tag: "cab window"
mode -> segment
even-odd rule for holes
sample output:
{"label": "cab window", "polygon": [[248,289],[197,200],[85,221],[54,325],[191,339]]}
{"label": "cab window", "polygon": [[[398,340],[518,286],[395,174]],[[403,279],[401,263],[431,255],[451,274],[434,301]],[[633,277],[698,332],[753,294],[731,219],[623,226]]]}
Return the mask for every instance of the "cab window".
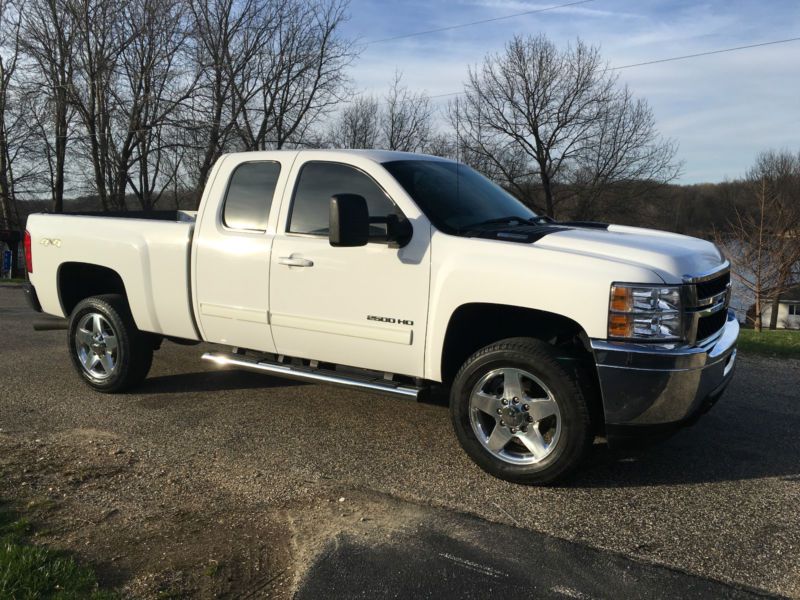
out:
{"label": "cab window", "polygon": [[[365,198],[367,203],[371,222],[370,227],[370,237],[380,238],[386,236],[385,218],[392,214],[399,215],[398,209],[386,194],[370,176],[355,167],[338,163],[322,162],[309,162],[302,167],[295,190],[289,221],[288,232],[295,233],[327,236],[329,231],[329,205],[331,196],[344,193],[357,194]],[[383,219],[383,223],[371,221]]]}
{"label": "cab window", "polygon": [[276,186],[280,171],[280,164],[276,162],[248,162],[238,166],[232,173],[224,201],[223,216],[223,222],[227,228],[256,231],[265,231]]}

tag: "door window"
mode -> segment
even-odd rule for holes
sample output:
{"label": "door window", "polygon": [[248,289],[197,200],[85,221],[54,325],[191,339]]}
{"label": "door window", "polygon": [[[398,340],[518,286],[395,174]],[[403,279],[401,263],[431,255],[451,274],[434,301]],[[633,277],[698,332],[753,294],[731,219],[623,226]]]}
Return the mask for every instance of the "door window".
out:
{"label": "door window", "polygon": [[280,164],[276,162],[248,162],[240,165],[235,169],[231,176],[224,203],[223,216],[223,222],[228,228],[255,231],[265,231],[274,194],[280,170]]}
{"label": "door window", "polygon": [[386,236],[386,226],[385,219],[390,215],[399,215],[398,210],[386,194],[371,177],[357,168],[339,163],[319,162],[309,162],[302,167],[295,190],[288,228],[288,232],[326,236],[329,232],[329,206],[331,196],[338,194],[356,194],[366,198],[370,219],[370,237],[381,238]]}

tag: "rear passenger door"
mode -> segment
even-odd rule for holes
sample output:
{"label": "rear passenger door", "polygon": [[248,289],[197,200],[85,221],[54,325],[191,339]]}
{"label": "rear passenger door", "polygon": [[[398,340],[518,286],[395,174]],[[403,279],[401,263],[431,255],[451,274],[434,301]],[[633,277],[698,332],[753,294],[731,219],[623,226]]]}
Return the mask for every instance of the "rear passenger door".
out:
{"label": "rear passenger door", "polygon": [[295,152],[228,155],[209,180],[197,222],[192,255],[193,267],[193,295],[196,315],[203,339],[207,341],[274,353],[275,347],[269,325],[269,283],[270,257],[274,236],[280,197],[286,183]]}

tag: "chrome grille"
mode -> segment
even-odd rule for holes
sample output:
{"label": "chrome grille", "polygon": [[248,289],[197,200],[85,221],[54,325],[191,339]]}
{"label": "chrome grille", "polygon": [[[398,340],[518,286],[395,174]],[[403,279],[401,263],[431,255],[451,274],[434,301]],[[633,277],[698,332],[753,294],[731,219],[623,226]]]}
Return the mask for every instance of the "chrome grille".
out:
{"label": "chrome grille", "polygon": [[727,290],[731,281],[730,272],[727,271],[720,276],[710,280],[697,282],[695,285],[698,298],[702,299],[706,299]]}
{"label": "chrome grille", "polygon": [[727,319],[727,310],[719,310],[718,312],[704,317],[700,317],[698,321],[696,337],[698,341],[701,341],[711,337],[722,329]]}
{"label": "chrome grille", "polygon": [[727,263],[723,270],[708,276],[692,279],[687,279],[687,289],[685,306],[686,336],[689,342],[702,343],[718,334],[724,326],[727,319],[727,310],[730,302],[731,278]]}

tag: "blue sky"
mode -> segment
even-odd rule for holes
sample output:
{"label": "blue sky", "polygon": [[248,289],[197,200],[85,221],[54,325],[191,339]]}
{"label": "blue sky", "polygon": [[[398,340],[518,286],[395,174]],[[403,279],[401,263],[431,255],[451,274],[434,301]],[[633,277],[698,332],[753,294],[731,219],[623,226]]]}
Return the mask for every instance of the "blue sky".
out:
{"label": "blue sky", "polygon": [[[729,1],[715,0],[711,2],[597,0],[581,5],[497,22],[366,46],[350,72],[356,88],[383,95],[395,69],[402,71],[407,86],[434,95],[461,90],[468,66],[480,62],[487,53],[501,51],[506,41],[516,34],[545,34],[561,45],[578,37],[600,47],[605,58],[614,66],[800,36],[800,4],[797,0]],[[759,151],[769,148],[800,150],[800,41],[686,60],[619,70],[621,81],[628,84],[637,96],[646,98],[654,110],[660,132],[679,143],[679,159],[685,162],[681,183],[714,182],[743,175]],[[365,41],[563,4],[566,0],[541,1],[511,0],[415,0],[407,1],[351,0],[347,34]],[[447,98],[436,101],[442,107]]]}

